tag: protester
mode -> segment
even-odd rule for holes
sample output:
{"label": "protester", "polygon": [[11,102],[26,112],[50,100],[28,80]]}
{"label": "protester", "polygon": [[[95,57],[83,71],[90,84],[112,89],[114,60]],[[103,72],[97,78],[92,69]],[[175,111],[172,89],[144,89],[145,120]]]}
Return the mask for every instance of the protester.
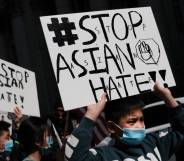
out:
{"label": "protester", "polygon": [[[10,160],[10,156],[13,148],[16,143],[17,145],[17,132],[20,125],[21,121],[23,118],[23,116],[20,108],[19,107],[15,107],[14,109],[14,113],[8,113],[8,117],[11,121],[12,119],[12,125],[9,123],[4,121],[0,121],[0,158],[1,158],[8,161]],[[11,137],[10,134],[10,126],[11,128]]]}
{"label": "protester", "polygon": [[6,160],[4,161],[8,161],[10,156],[10,154],[12,150],[13,146],[13,142],[10,137],[10,133],[9,129],[11,125],[11,124],[5,121],[0,121],[0,158]]}
{"label": "protester", "polygon": [[20,107],[15,107],[14,109],[14,113],[10,113],[9,111],[8,116],[8,117],[11,121],[12,119],[12,133],[11,137],[15,143],[17,140],[17,135],[19,127],[22,121],[26,119],[27,118],[29,117],[27,116],[22,114],[22,111]]}
{"label": "protester", "polygon": [[63,107],[59,107],[61,106],[57,107],[54,114],[51,118],[51,120],[54,125],[55,126],[60,137],[64,144],[65,142],[65,137],[66,139],[68,135],[70,135],[73,129],[73,128],[70,115],[69,116],[69,111],[68,113],[64,111]]}
{"label": "protester", "polygon": [[107,103],[107,110],[105,110],[108,121],[108,125],[109,129],[112,134],[112,140],[108,146],[97,147],[91,148],[90,143],[92,139],[92,131],[95,126],[95,122],[102,111],[103,111],[106,104],[106,98],[105,93],[102,97],[100,101],[96,104],[88,106],[87,112],[86,113],[78,128],[73,131],[70,137],[67,142],[65,150],[65,154],[66,160],[73,161],[110,161],[114,160],[121,161],[143,161],[152,160],[157,161],[161,160],[164,161],[168,161],[169,159],[175,151],[177,146],[184,141],[184,110],[181,104],[176,101],[172,95],[169,89],[161,87],[157,82],[154,87],[154,90],[157,95],[164,100],[170,111],[172,120],[171,121],[173,131],[164,136],[160,137],[156,134],[147,134],[146,136],[142,109],[142,105],[141,101],[127,102],[124,108],[124,104],[118,104],[112,107],[111,103]]}
{"label": "protester", "polygon": [[30,117],[22,122],[19,128],[17,137],[19,144],[14,150],[12,154],[11,159],[13,161],[17,160],[18,161],[24,160],[25,161],[40,161],[41,159],[41,152],[42,148],[44,148],[48,146],[47,139],[48,135],[47,130],[48,132],[48,128],[46,123],[43,119],[35,117]]}

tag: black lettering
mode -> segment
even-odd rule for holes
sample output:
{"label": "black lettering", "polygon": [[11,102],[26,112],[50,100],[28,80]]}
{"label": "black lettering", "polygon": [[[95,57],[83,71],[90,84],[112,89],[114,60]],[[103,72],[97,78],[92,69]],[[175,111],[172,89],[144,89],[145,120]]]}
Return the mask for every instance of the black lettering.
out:
{"label": "black lettering", "polygon": [[143,74],[145,73],[141,73],[139,74],[135,74],[134,77],[137,87],[137,88],[140,94],[141,93],[152,91],[150,89],[148,90],[142,90],[140,89],[140,85],[144,84],[148,84],[150,82],[148,81],[138,82],[137,77],[145,75]]}
{"label": "black lettering", "polygon": [[11,85],[13,88],[14,86],[17,87],[18,85],[16,79],[12,78]]}
{"label": "black lettering", "polygon": [[108,30],[109,34],[110,32],[110,26],[106,26]]}
{"label": "black lettering", "polygon": [[[136,36],[135,27],[136,27],[140,26],[142,22],[142,18],[141,14],[140,14],[136,11],[131,11],[129,12],[128,12],[130,20],[133,30],[134,37],[136,38]],[[133,18],[132,17],[133,13],[136,13],[140,18],[140,20],[136,22],[133,22]]]}
{"label": "black lettering", "polygon": [[103,62],[101,62],[101,57],[98,57],[98,62],[99,64]]}
{"label": "black lettering", "polygon": [[6,77],[5,78],[4,76],[5,80],[4,86],[9,87],[11,87],[10,82],[10,78]]}
{"label": "black lettering", "polygon": [[[132,55],[133,55],[131,51],[130,44],[128,43],[126,43],[127,49],[129,56],[129,58],[127,57],[118,45],[119,44],[115,44],[117,52],[119,56],[120,57],[120,51],[121,53],[125,58],[131,67],[135,70],[136,69],[134,60]],[[124,72],[124,67],[121,59],[121,57],[120,60],[123,70]]]}
{"label": "black lettering", "polygon": [[[24,99],[24,97],[22,96],[20,96],[20,99],[22,103],[23,103]],[[23,104],[21,107],[22,107],[22,110],[24,108]]]}
{"label": "black lettering", "polygon": [[4,77],[1,73],[0,76],[1,76],[0,83],[0,87],[3,87],[4,85],[2,81],[3,78],[4,80]]}
{"label": "black lettering", "polygon": [[[22,84],[23,78],[23,74],[21,72],[17,71],[16,72],[16,77],[18,81],[18,87],[23,89],[23,82]],[[27,81],[27,76],[25,81],[26,83]],[[18,76],[19,74],[20,76],[21,77]]]}
{"label": "black lettering", "polygon": [[121,79],[123,83],[123,86],[125,91],[126,97],[129,96],[128,93],[127,86],[126,88],[125,78],[131,77],[131,75],[120,75],[122,76],[117,76],[116,79]]}
{"label": "black lettering", "polygon": [[[106,72],[109,74],[108,60],[108,59],[112,59],[113,60],[115,64],[118,69],[118,70],[121,74],[122,72],[117,61],[115,56],[113,54],[109,47],[105,44],[104,45],[104,50],[105,58],[106,68]],[[111,55],[112,56],[107,56],[107,49],[108,51]]]}
{"label": "black lettering", "polygon": [[92,38],[91,40],[84,42],[83,41],[83,45],[87,45],[91,44],[95,42],[97,37],[95,33],[96,32],[94,32],[91,30],[83,26],[83,24],[84,20],[89,18],[89,15],[86,15],[82,17],[81,18],[79,22],[79,24],[80,28],[86,31],[91,34]]}
{"label": "black lettering", "polygon": [[87,72],[86,68],[79,63],[77,61],[75,57],[77,52],[78,52],[78,50],[74,50],[72,54],[72,58],[73,62],[83,70],[84,71],[77,76],[81,77],[84,76],[88,73]]}
{"label": "black lettering", "polygon": [[17,97],[15,93],[14,96],[14,103],[17,104]]}
{"label": "black lettering", "polygon": [[88,66],[88,61],[86,60],[84,60],[85,66]]}
{"label": "black lettering", "polygon": [[20,99],[23,104],[24,98],[24,96],[20,96]]}
{"label": "black lettering", "polygon": [[0,99],[2,100],[5,100],[4,95],[2,92],[1,97]]}
{"label": "black lettering", "polygon": [[[57,83],[61,82],[60,81],[60,71],[63,70],[68,69],[72,77],[72,78],[76,78],[75,77],[73,73],[65,59],[60,53],[58,53],[57,58]],[[66,66],[64,67],[60,67],[60,60],[62,60]]]}
{"label": "black lettering", "polygon": [[73,63],[71,63],[71,69],[74,69]]}
{"label": "black lettering", "polygon": [[95,48],[91,48],[85,49],[83,50],[84,54],[85,52],[89,52],[91,57],[92,63],[93,61],[94,70],[89,71],[90,74],[102,73],[106,72],[106,68],[104,69],[98,69],[97,67],[97,63],[94,56],[94,51],[99,51],[99,48],[97,47],[93,47]]}
{"label": "black lettering", "polygon": [[11,78],[14,78],[13,74],[14,74],[15,71],[16,70],[10,67],[7,68],[11,71],[10,72]]}
{"label": "black lettering", "polygon": [[96,30],[99,36],[100,32],[97,27],[95,27],[95,32]]}
{"label": "black lettering", "polygon": [[118,81],[118,87],[121,88],[122,87],[120,83]]}
{"label": "black lettering", "polygon": [[18,87],[22,89],[24,89],[22,81],[18,81]]}
{"label": "black lettering", "polygon": [[28,72],[25,71],[25,82],[27,83],[28,82],[28,78],[29,76]]}
{"label": "black lettering", "polygon": [[103,32],[106,42],[109,42],[106,30],[105,31],[105,27],[102,17],[109,17],[109,14],[100,14],[96,15],[92,15],[91,17],[94,18],[98,18]]}
{"label": "black lettering", "polygon": [[[96,102],[98,102],[96,91],[97,93],[98,90],[102,90],[107,93],[105,84],[104,79],[105,78],[100,77],[101,84],[102,85],[98,87],[94,87],[92,82],[90,79],[89,82],[90,86],[94,97]],[[109,101],[108,95],[107,98]]]}
{"label": "black lettering", "polygon": [[[111,91],[114,90],[116,91],[119,96],[119,98],[123,98],[122,97],[115,83],[112,78],[113,77],[109,77],[109,98],[111,101]],[[114,88],[111,87],[111,84],[113,84]]]}
{"label": "black lettering", "polygon": [[5,72],[5,76],[9,75],[8,74],[5,68],[6,66],[6,64],[2,63],[1,66],[4,72]]}
{"label": "black lettering", "polygon": [[7,94],[8,102],[11,102],[11,97],[12,93],[8,92],[6,92]]}
{"label": "black lettering", "polygon": [[[113,15],[111,26],[112,24],[112,29],[113,33],[118,40],[124,40],[128,37],[128,33],[129,29],[128,31],[128,26],[124,18],[121,14],[117,13],[115,15],[114,13],[114,17]],[[125,27],[125,33],[124,37],[120,37],[122,38],[118,37],[117,33],[116,35],[115,26],[115,24],[114,26],[115,18],[118,16],[120,16],[122,19],[124,23]]]}

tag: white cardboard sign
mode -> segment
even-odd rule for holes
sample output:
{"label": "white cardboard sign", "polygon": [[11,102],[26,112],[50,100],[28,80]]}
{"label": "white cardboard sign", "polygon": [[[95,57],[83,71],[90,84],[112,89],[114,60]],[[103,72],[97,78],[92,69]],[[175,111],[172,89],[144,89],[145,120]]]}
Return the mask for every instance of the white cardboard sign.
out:
{"label": "white cardboard sign", "polygon": [[153,87],[155,81],[158,81],[162,84],[170,87],[175,86],[175,82],[166,54],[152,11],[150,7],[146,7],[142,8],[136,8],[112,10],[71,14],[47,16],[41,17],[41,22],[47,44],[59,89],[65,110],[69,110],[88,105],[97,102],[104,90],[107,94],[109,100],[112,100],[139,94],[143,92],[150,91]]}
{"label": "white cardboard sign", "polygon": [[22,114],[36,116],[40,116],[39,106],[38,102],[37,89],[35,76],[34,72],[31,71],[18,66],[8,62],[1,59],[0,60],[0,107],[0,111],[9,112],[13,112],[15,107],[17,106],[21,109],[22,113]]}

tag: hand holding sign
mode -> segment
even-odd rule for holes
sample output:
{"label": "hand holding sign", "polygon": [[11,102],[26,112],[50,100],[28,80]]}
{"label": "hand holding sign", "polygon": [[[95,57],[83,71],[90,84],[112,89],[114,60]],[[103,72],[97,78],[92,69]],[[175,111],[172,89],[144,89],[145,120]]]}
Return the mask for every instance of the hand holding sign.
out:
{"label": "hand holding sign", "polygon": [[85,115],[85,117],[86,117],[94,121],[96,121],[98,117],[103,110],[105,106],[106,102],[106,93],[104,93],[101,97],[101,98],[98,103],[90,105],[87,107],[87,111]]}
{"label": "hand holding sign", "polygon": [[15,107],[14,109],[14,113],[16,116],[16,120],[19,120],[23,117],[21,109],[19,107]]}
{"label": "hand holding sign", "polygon": [[154,91],[160,98],[164,100],[167,106],[172,107],[174,108],[178,106],[178,104],[174,97],[172,95],[171,90],[170,92],[169,88],[165,88],[160,86],[159,82],[156,82],[154,86]]}

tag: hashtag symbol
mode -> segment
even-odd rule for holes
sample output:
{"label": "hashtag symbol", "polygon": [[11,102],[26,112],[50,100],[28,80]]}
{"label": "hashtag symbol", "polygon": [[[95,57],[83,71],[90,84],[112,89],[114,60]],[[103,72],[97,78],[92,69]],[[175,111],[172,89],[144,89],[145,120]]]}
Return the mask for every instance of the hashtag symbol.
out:
{"label": "hashtag symbol", "polygon": [[[59,23],[58,18],[51,18],[51,22],[52,22],[51,24],[47,24],[49,31],[54,31],[55,35],[55,37],[53,37],[53,41],[58,44],[59,48],[61,46],[63,46],[66,44],[63,42],[68,42],[68,46],[69,45],[75,44],[75,40],[79,39],[77,38],[79,37],[75,34],[72,34],[72,30],[76,30],[75,24],[73,22],[69,22],[68,18],[64,17],[65,18],[61,18],[62,23]],[[64,33],[66,34],[62,34],[62,30]]]}

